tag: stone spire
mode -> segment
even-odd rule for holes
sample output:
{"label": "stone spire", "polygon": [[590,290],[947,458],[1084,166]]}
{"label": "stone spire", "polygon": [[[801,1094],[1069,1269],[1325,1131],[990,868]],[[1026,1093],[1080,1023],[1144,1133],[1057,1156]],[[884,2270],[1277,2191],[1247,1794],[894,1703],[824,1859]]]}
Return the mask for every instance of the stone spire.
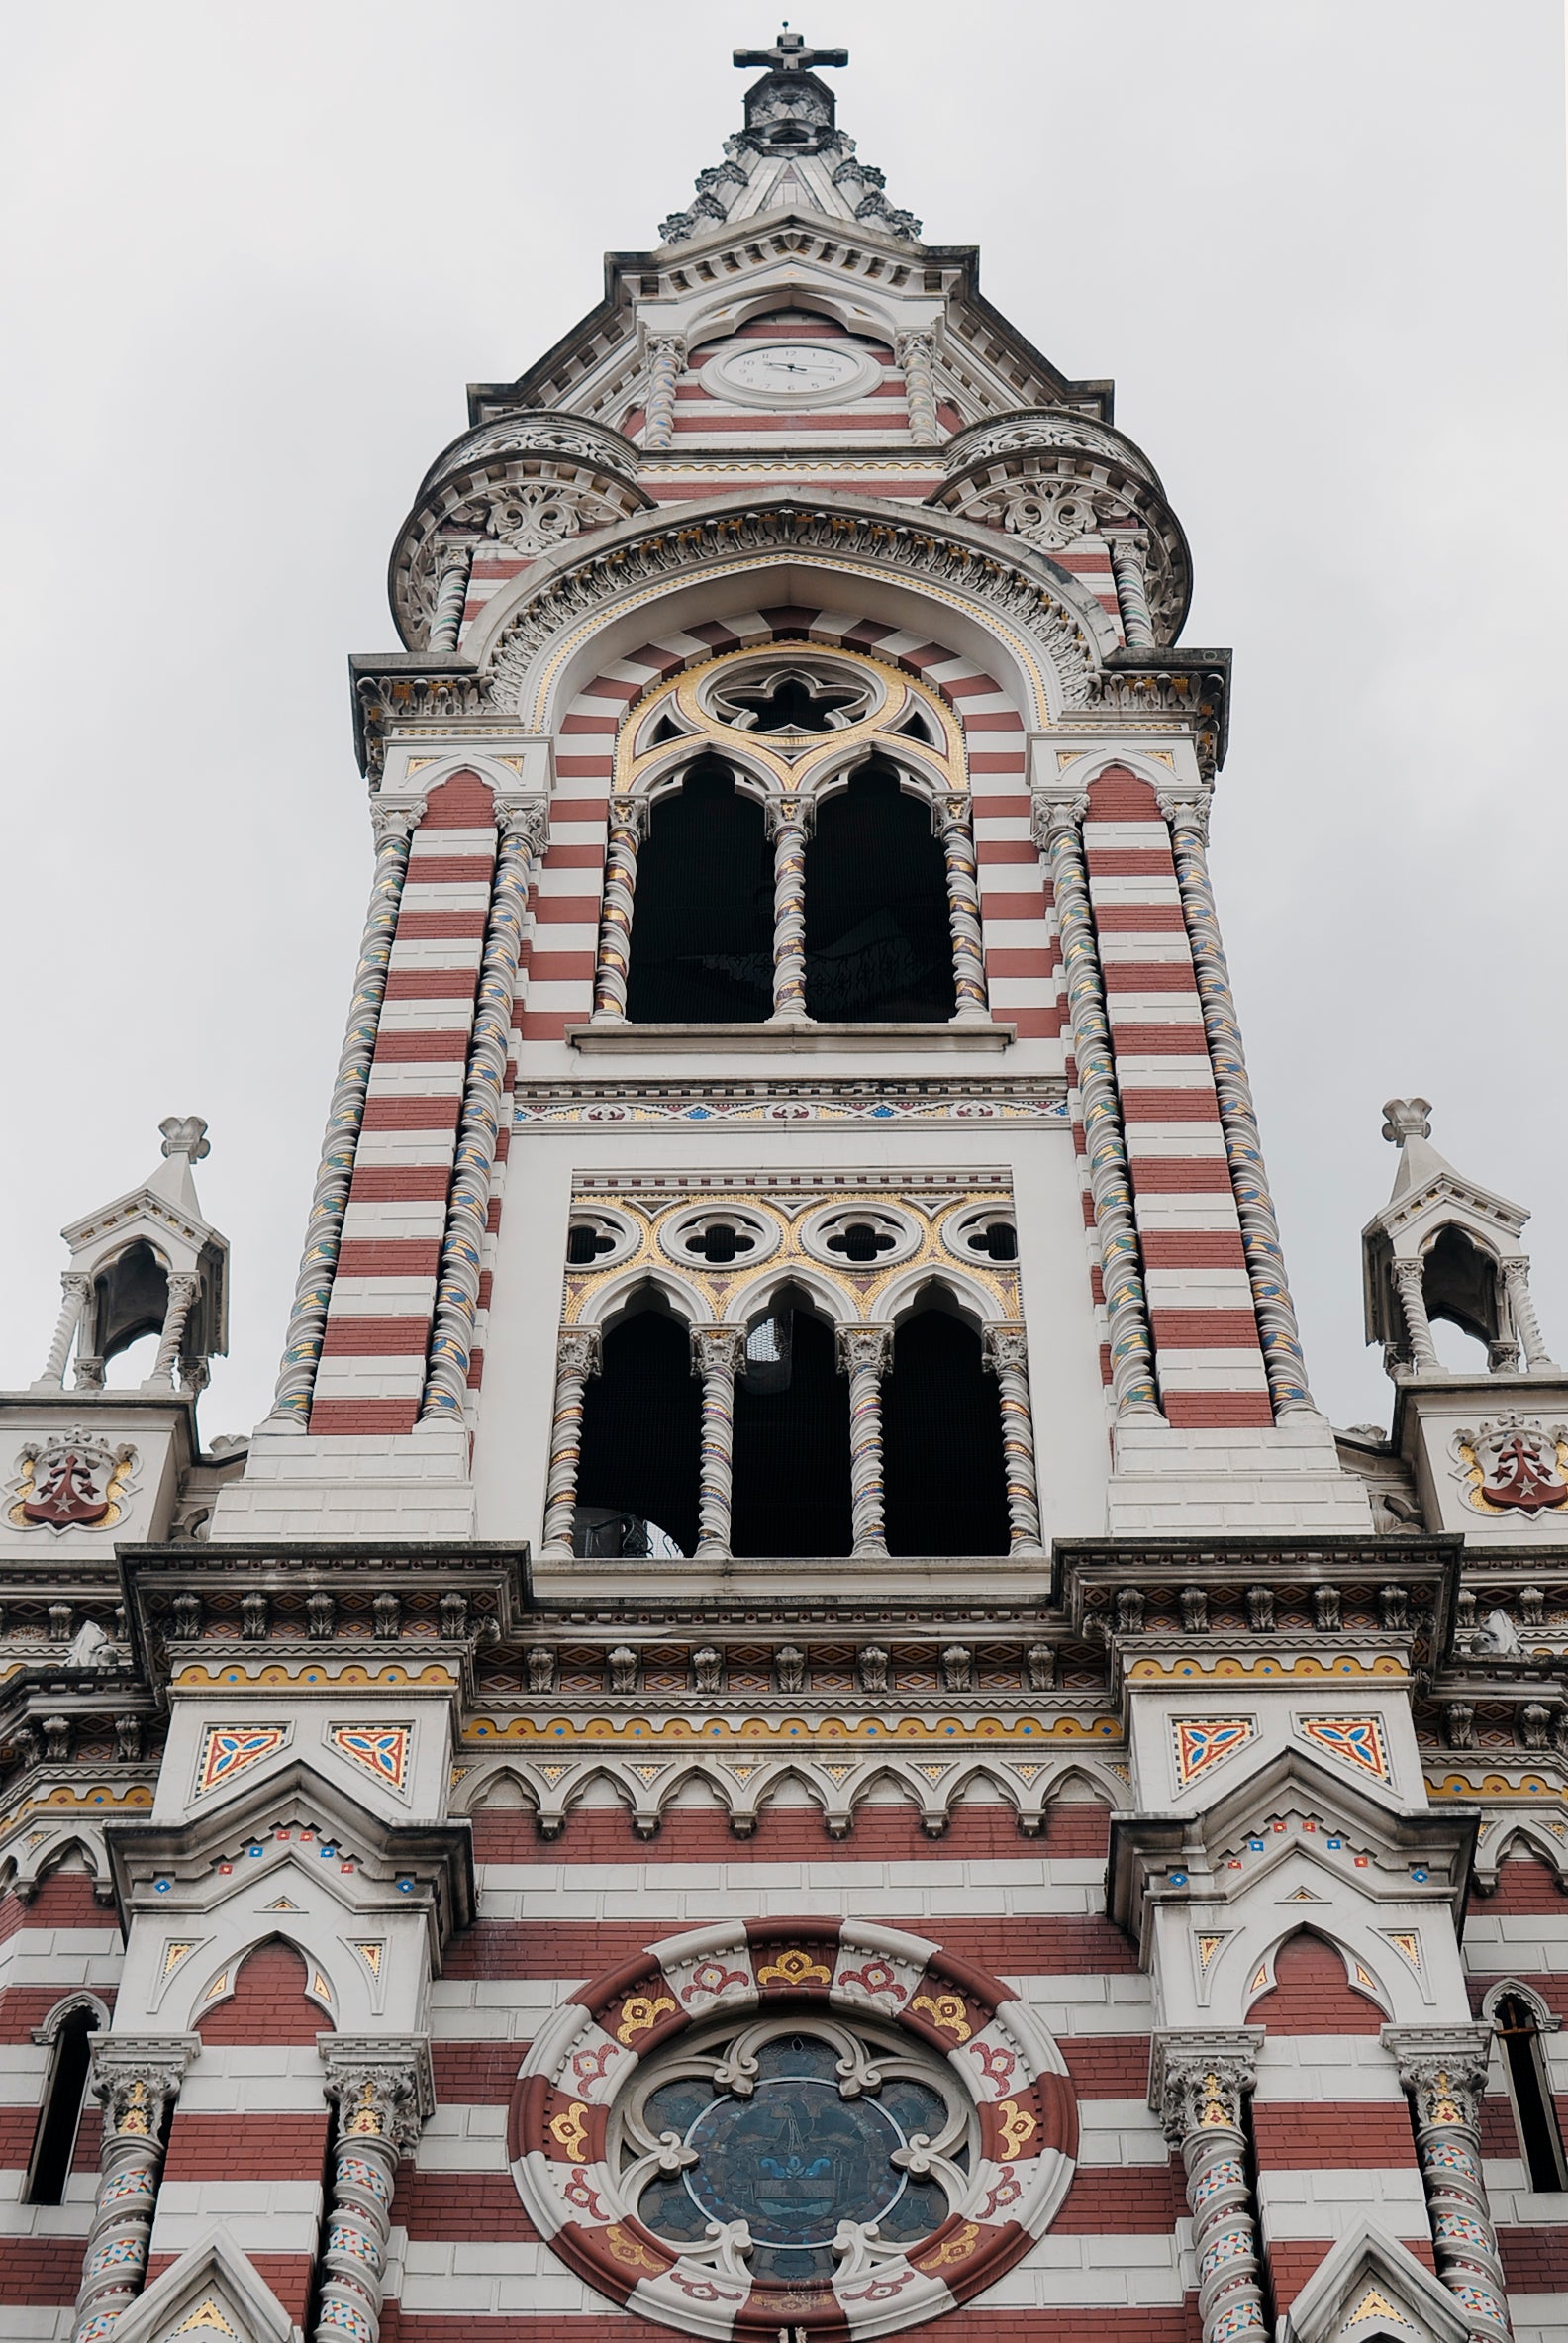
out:
{"label": "stone spire", "polygon": [[921,221],[887,202],[882,172],[855,159],[855,143],[836,128],[834,95],[811,67],[842,67],[849,61],[847,49],[813,49],[786,25],[771,49],[735,49],[733,60],[740,69],[768,68],[744,95],[744,129],[725,142],[725,161],[698,174],[694,203],[660,224],[661,243],[679,244],[701,236],[718,224],[780,210],[815,212],[841,222],[852,222],[908,244],[920,240]]}

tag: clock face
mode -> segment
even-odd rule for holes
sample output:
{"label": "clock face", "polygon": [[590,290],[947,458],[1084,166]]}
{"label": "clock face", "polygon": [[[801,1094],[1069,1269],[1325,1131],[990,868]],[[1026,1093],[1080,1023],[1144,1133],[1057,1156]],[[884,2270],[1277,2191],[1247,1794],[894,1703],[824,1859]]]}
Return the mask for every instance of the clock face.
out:
{"label": "clock face", "polygon": [[720,396],[750,404],[809,406],[840,400],[846,395],[859,396],[879,378],[880,370],[857,352],[810,342],[784,342],[734,347],[718,357],[708,371],[712,389]]}

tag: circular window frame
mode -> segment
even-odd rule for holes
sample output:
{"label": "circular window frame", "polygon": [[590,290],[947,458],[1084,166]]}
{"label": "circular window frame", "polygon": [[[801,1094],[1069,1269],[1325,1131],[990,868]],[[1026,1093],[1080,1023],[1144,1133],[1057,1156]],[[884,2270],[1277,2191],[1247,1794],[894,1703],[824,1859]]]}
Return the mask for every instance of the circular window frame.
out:
{"label": "circular window frame", "polygon": [[637,1254],[645,1237],[645,1230],[628,1216],[590,1201],[573,1200],[568,1213],[566,1246],[574,1225],[591,1223],[598,1233],[612,1237],[611,1250],[596,1255],[592,1262],[575,1263],[566,1257],[565,1274],[569,1277],[591,1277],[621,1267]]}
{"label": "circular window frame", "polygon": [[[556,2257],[599,2294],[666,2328],[717,2337],[788,2327],[884,2334],[931,2319],[994,2284],[1051,2225],[1076,2172],[1077,2102],[1058,2046],[1003,1983],[931,1942],[872,1922],[771,1919],[721,1923],[661,1942],[583,1986],[539,2031],[515,2088],[510,2128],[513,2178],[531,2217]],[[624,2194],[613,2147],[616,2118],[649,2056],[716,2039],[724,2029],[794,2017],[804,2026],[814,2013],[873,2039],[910,2040],[911,2055],[955,2077],[973,2119],[971,2164],[961,2203],[926,2238],[895,2246],[850,2223],[832,2279],[810,2283],[754,2279],[731,2223],[702,2245],[681,2248],[643,2225]]]}
{"label": "circular window frame", "polygon": [[[964,1205],[945,1217],[940,1224],[940,1240],[948,1253],[968,1265],[993,1270],[1016,1270],[1019,1265],[1019,1218],[1015,1202],[1011,1198]],[[969,1231],[987,1226],[998,1220],[1006,1220],[1013,1227],[1016,1251],[1011,1260],[997,1261],[988,1253],[971,1249],[967,1240]]]}
{"label": "circular window frame", "polygon": [[[783,1230],[777,1222],[755,1207],[719,1199],[690,1206],[660,1221],[657,1231],[657,1245],[666,1258],[686,1271],[723,1276],[747,1275],[778,1252],[783,1242]],[[685,1237],[708,1221],[727,1220],[756,1237],[756,1246],[728,1263],[712,1264],[703,1255],[685,1250]]]}
{"label": "circular window frame", "polygon": [[[869,1275],[904,1265],[917,1256],[928,1232],[906,1213],[880,1199],[867,1202],[839,1199],[813,1212],[800,1226],[801,1247],[813,1261],[833,1271]],[[896,1241],[892,1249],[878,1252],[874,1261],[854,1262],[841,1252],[831,1250],[827,1239],[840,1227],[859,1220],[895,1232]]]}

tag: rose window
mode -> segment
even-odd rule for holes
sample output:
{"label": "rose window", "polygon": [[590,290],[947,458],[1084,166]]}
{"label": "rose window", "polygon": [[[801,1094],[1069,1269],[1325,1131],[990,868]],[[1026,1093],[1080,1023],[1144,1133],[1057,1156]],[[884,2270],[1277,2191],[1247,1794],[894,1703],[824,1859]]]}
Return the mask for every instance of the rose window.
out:
{"label": "rose window", "polygon": [[706,2244],[714,2222],[746,2233],[738,2248],[756,2279],[793,2283],[831,2279],[853,2231],[909,2245],[931,2235],[962,2201],[972,2157],[973,2105],[933,2060],[882,2033],[822,2020],[808,2026],[783,2018],[722,2031],[666,2060],[654,2059],[619,2116],[612,2151],[621,2157],[623,2183],[646,2227],[678,2248]]}
{"label": "rose window", "polygon": [[929,2319],[992,2286],[1048,2226],[1072,2180],[1076,2111],[1057,2048],[1004,1985],[920,1938],[870,1922],[805,1920],[722,1924],[670,1939],[577,1991],[539,2031],[516,2089],[512,2123],[515,2183],[550,2252],[602,2294],[666,2327],[722,2337],[822,2325],[884,2333]]}

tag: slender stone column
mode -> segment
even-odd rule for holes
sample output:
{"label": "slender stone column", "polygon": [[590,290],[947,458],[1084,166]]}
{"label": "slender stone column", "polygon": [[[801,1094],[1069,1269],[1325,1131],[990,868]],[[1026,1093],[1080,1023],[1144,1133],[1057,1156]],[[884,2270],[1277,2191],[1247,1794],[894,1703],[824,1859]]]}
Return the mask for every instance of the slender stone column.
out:
{"label": "slender stone column", "polygon": [[1278,1223],[1270,1191],[1206,854],[1208,798],[1162,793],[1158,804],[1172,830],[1173,856],[1193,960],[1266,1374],[1275,1415],[1316,1412],[1308,1385],[1299,1329],[1287,1279]]}
{"label": "slender stone column", "polygon": [[1384,2026],[1381,2039],[1398,2063],[1400,2078],[1413,2102],[1418,2153],[1432,2230],[1437,2276],[1456,2297],[1475,2343],[1503,2343],[1512,2335],[1504,2276],[1483,2176],[1479,2122],[1492,2040],[1489,2025]]}
{"label": "slender stone column", "polygon": [[937,801],[933,809],[933,824],[943,847],[953,960],[957,1022],[989,1021],[975,846],[972,831],[971,805],[967,796],[953,795]]}
{"label": "slender stone column", "polygon": [[558,1334],[556,1392],[547,1479],[542,1554],[549,1558],[568,1558],[572,1551],[572,1535],[586,1383],[602,1366],[602,1341],[598,1328],[565,1328]]}
{"label": "slender stone column", "polygon": [[1503,1263],[1503,1273],[1513,1321],[1523,1347],[1526,1372],[1559,1374],[1561,1370],[1548,1355],[1540,1328],[1529,1284],[1529,1261],[1521,1256]]}
{"label": "slender stone column", "polygon": [[1423,1292],[1423,1265],[1419,1259],[1394,1262],[1394,1276],[1416,1375],[1441,1373],[1441,1364],[1432,1339]]}
{"label": "slender stone column", "polygon": [[64,1272],[61,1278],[63,1300],[43,1373],[32,1388],[36,1391],[62,1389],[65,1365],[72,1341],[86,1307],[91,1281],[84,1272]]}
{"label": "slender stone column", "polygon": [[1194,2231],[1203,2343],[1233,2343],[1253,2335],[1262,2343],[1267,2331],[1259,2277],[1260,2249],[1247,2172],[1247,2149],[1242,2123],[1242,2099],[1253,2085],[1261,2028],[1229,2031],[1170,2032],[1155,2036],[1149,2100],[1162,2118],[1168,2140],[1182,2155]]}
{"label": "slender stone column", "polygon": [[896,344],[896,359],[904,373],[912,439],[919,444],[937,444],[942,436],[937,409],[934,370],[934,339],[929,332],[899,335]]}
{"label": "slender stone column", "polygon": [[691,1328],[693,1371],[702,1377],[702,1416],[700,1462],[698,1558],[727,1558],[731,1550],[735,1383],[743,1358],[744,1332],[740,1327],[701,1326]]}
{"label": "slender stone column", "polygon": [[378,2343],[391,2203],[400,2157],[412,2155],[435,2102],[428,2042],[421,2038],[340,2037],[318,2037],[327,2069],[327,2091],[338,2108],[335,2162],[322,2265],[316,2343]]}
{"label": "slender stone column", "polygon": [[264,1428],[304,1433],[307,1425],[346,1206],[397,918],[408,867],[412,831],[426,811],[422,802],[395,807],[371,806],[377,856],[348,1021],[338,1069],[298,1279],[273,1405]]}
{"label": "slender stone column", "polygon": [[448,538],[443,541],[437,578],[429,636],[429,649],[435,655],[449,655],[457,651],[468,592],[474,551],[474,540]]}
{"label": "slender stone column", "polygon": [[1125,642],[1128,649],[1151,649],[1157,647],[1157,636],[1147,592],[1146,565],[1148,538],[1138,531],[1107,530],[1106,535],[1122,618]]}
{"label": "slender stone column", "polygon": [[103,2343],[117,2319],[143,2290],[158,2185],[164,2159],[163,2128],[166,2111],[201,2045],[198,2035],[139,2036],[96,2033],[92,2038],[90,2083],[104,2109],[100,2181],[76,2304],[72,2343]]}
{"label": "slender stone column", "polygon": [[850,1376],[851,1480],[853,1551],[854,1556],[887,1555],[880,1385],[891,1363],[892,1335],[888,1326],[850,1325],[836,1329],[837,1366]]}
{"label": "slender stone column", "polygon": [[773,1023],[809,1023],[805,988],[805,851],[814,809],[805,801],[793,796],[770,802],[765,812],[774,848]]}
{"label": "slender stone column", "polygon": [[151,1370],[143,1385],[144,1389],[173,1389],[175,1365],[178,1359],[187,1321],[198,1291],[198,1280],[193,1274],[175,1273],[167,1279],[168,1301],[157,1350]]}
{"label": "slender stone column", "polygon": [[473,1329],[479,1291],[483,1245],[500,1125],[518,973],[529,895],[547,831],[547,808],[541,799],[496,807],[501,837],[468,1055],[467,1075],[450,1187],[429,1363],[419,1427],[463,1422]]}
{"label": "slender stone column", "polygon": [[1109,1329],[1113,1387],[1119,1418],[1160,1418],[1154,1375],[1153,1350],[1112,1043],[1090,903],[1081,831],[1087,798],[1058,799],[1035,795],[1034,835],[1048,856],[1063,962]]}
{"label": "slender stone column", "polygon": [[596,1020],[624,1022],[627,1014],[627,983],[638,845],[647,829],[649,809],[646,799],[615,798],[611,800],[593,1015]]}
{"label": "slender stone column", "polygon": [[1041,1551],[1041,1533],[1028,1371],[1027,1339],[1024,1327],[995,1322],[984,1329],[984,1363],[997,1375],[1002,1424],[1011,1551],[1016,1554],[1033,1554]]}
{"label": "slender stone column", "polygon": [[685,361],[685,343],[680,337],[649,338],[646,354],[648,386],[645,402],[642,446],[647,449],[665,449],[673,443],[676,381]]}

